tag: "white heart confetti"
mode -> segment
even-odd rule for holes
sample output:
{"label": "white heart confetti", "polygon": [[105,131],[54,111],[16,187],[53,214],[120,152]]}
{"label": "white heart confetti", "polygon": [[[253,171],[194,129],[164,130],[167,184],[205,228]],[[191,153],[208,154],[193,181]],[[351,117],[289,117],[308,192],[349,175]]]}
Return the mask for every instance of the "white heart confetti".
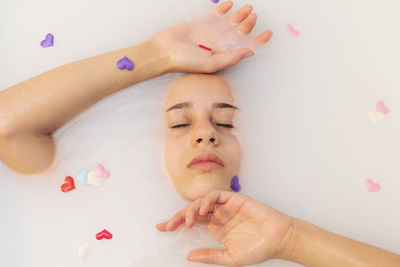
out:
{"label": "white heart confetti", "polygon": [[98,187],[102,185],[102,179],[98,177],[97,176],[95,171],[91,171],[88,173],[87,180],[87,184]]}
{"label": "white heart confetti", "polygon": [[87,258],[88,252],[91,246],[91,245],[89,241],[87,241],[83,243],[78,246],[78,251],[80,259],[85,260]]}

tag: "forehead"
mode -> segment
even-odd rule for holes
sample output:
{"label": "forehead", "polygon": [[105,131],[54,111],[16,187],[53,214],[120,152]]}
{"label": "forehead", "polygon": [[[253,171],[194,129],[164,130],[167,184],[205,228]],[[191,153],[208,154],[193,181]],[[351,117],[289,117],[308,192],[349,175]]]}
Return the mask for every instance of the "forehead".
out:
{"label": "forehead", "polygon": [[193,102],[193,106],[207,106],[211,105],[215,102],[225,102],[233,105],[233,98],[231,89],[228,83],[220,75],[200,74],[189,74],[180,78],[171,85],[165,103],[165,107],[166,109],[175,104],[182,102]]}

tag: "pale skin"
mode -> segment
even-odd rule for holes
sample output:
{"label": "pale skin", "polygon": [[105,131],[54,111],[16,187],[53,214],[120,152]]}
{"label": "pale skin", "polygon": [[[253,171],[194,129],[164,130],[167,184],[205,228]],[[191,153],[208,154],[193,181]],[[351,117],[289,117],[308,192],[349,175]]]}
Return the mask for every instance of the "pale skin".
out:
{"label": "pale skin", "polygon": [[[179,79],[172,85],[165,103],[165,116],[168,129],[166,136],[164,152],[166,167],[170,178],[177,192],[184,198],[192,201],[214,189],[229,190],[232,177],[239,173],[241,158],[241,147],[235,132],[234,116],[238,108],[235,104],[229,84],[220,75],[198,74],[189,74]],[[193,170],[187,167],[196,154],[203,152],[211,152],[217,155],[223,162],[224,166],[218,169],[210,171]]]}
{"label": "pale skin", "polygon": [[[214,73],[219,70],[236,64],[246,56],[251,55],[252,51],[261,47],[271,38],[272,32],[268,30],[255,37],[247,47],[231,50],[224,47],[211,27],[205,23],[210,18],[204,18],[204,24],[201,20],[177,25],[154,35],[151,39],[141,44],[70,63],[43,73],[0,92],[0,156],[6,165],[15,171],[26,174],[39,173],[49,167],[54,159],[55,147],[52,135],[57,129],[95,103],[108,96],[136,83],[170,72]],[[226,191],[211,191],[198,198],[174,217],[170,231],[174,230],[188,218],[187,224],[191,227],[196,221],[207,222],[211,233],[224,243],[226,250],[222,251],[207,250],[192,252],[189,256],[190,260],[232,266],[246,265],[274,258],[279,258],[301,263],[307,266],[400,266],[400,255],[350,239],[327,231],[300,219],[292,217],[243,195]],[[252,7],[248,4],[231,15],[226,16],[233,5],[233,1],[225,1],[215,11],[218,16],[224,16],[237,32],[244,36],[251,32],[256,22],[257,17],[252,11]],[[125,56],[134,59],[135,67],[133,71],[121,71],[115,67],[116,61]],[[206,46],[216,49],[212,52],[197,47],[197,42],[207,40]],[[157,226],[159,230],[165,231],[166,222]],[[199,125],[212,127],[203,119]]]}

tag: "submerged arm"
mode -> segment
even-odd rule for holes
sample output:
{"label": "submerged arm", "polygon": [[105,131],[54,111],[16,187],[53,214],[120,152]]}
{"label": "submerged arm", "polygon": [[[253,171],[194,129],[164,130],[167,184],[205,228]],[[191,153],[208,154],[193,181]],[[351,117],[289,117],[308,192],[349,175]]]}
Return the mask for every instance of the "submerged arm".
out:
{"label": "submerged arm", "polygon": [[276,258],[293,261],[309,267],[317,267],[321,266],[328,267],[334,267],[338,266],[345,267],[395,267],[400,266],[400,255],[394,253],[386,250],[339,235],[328,231],[306,221],[296,218],[293,224],[293,229],[291,233],[286,246],[282,254]]}
{"label": "submerged arm", "polygon": [[[7,165],[16,171],[23,173],[36,173],[48,167],[54,159],[54,144],[51,134],[57,129],[72,119],[81,112],[105,97],[134,84],[163,74],[168,72],[168,58],[162,49],[154,42],[148,41],[135,46],[110,52],[74,62],[56,68],[22,82],[0,92],[0,156]],[[126,55],[135,64],[132,71],[118,69],[115,63]]]}

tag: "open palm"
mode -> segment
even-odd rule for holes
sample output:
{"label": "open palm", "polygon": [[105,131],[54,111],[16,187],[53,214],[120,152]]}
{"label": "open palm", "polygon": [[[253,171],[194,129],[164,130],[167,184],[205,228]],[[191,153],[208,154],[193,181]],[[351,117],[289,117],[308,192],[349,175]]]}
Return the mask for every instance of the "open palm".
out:
{"label": "open palm", "polygon": [[[210,73],[215,72],[228,66],[234,65],[246,56],[251,56],[253,51],[260,47],[268,41],[272,35],[272,32],[268,30],[251,40],[247,36],[252,30],[256,23],[257,15],[252,12],[252,5],[246,5],[227,18],[225,14],[230,10],[233,5],[233,1],[228,1],[221,4],[213,11],[201,18],[173,26],[154,35],[150,40],[158,44],[167,54],[170,60],[171,71],[188,72],[203,72]],[[199,44],[212,49],[212,51],[200,48]]]}

